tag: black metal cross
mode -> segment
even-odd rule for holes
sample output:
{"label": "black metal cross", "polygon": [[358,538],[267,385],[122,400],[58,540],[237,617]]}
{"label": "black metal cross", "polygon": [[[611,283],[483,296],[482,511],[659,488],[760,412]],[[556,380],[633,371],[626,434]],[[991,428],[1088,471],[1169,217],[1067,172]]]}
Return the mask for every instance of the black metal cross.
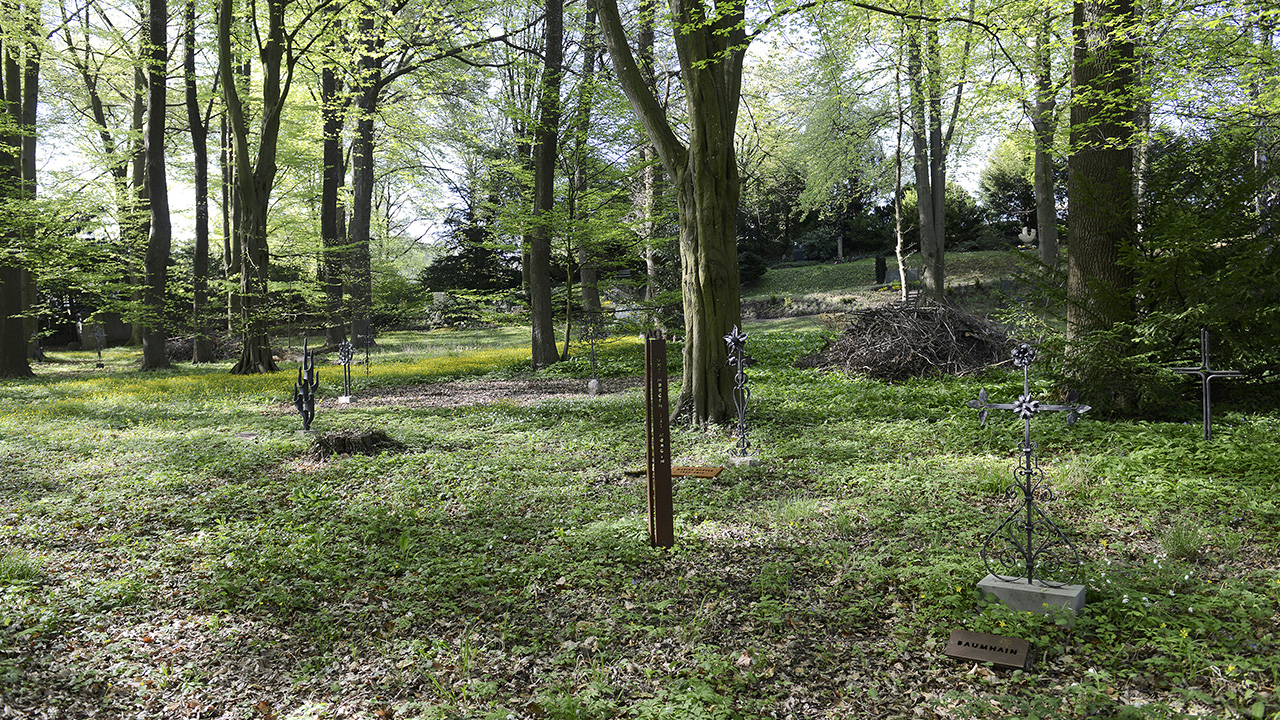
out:
{"label": "black metal cross", "polygon": [[345,339],[339,344],[338,351],[338,357],[343,367],[344,379],[344,391],[343,395],[349,397],[351,394],[351,364],[354,358],[354,348],[351,342]]}
{"label": "black metal cross", "polygon": [[1207,441],[1212,439],[1211,420],[1211,403],[1210,380],[1216,377],[1241,377],[1242,373],[1232,370],[1215,370],[1210,368],[1209,351],[1209,334],[1207,328],[1201,328],[1201,366],[1190,368],[1174,368],[1173,372],[1178,374],[1197,375],[1201,378],[1202,386],[1202,408],[1204,431],[1204,439]]}
{"label": "black metal cross", "polygon": [[748,337],[736,324],[729,335],[724,336],[727,345],[728,357],[727,364],[736,368],[734,392],[734,399],[738,417],[737,444],[733,453],[736,457],[747,457],[750,453],[750,445],[746,420],[746,412],[750,399],[750,390],[747,385],[746,367],[753,361],[745,352],[745,344]]}
{"label": "black metal cross", "polygon": [[597,379],[597,361],[596,350],[597,344],[608,337],[603,318],[599,312],[593,312],[584,319],[580,332],[582,338],[588,343],[593,380]]}
{"label": "black metal cross", "polygon": [[[1012,403],[990,403],[985,389],[980,390],[978,399],[966,402],[968,406],[979,410],[979,422],[984,425],[989,409],[1011,410],[1019,414],[1025,424],[1020,449],[1022,456],[1015,471],[1015,480],[1005,492],[1012,496],[1021,496],[1022,503],[984,542],[982,556],[989,573],[1003,580],[1025,579],[1028,584],[1033,584],[1040,575],[1052,575],[1071,565],[1072,573],[1066,582],[1074,580],[1080,564],[1079,557],[1070,541],[1036,503],[1037,495],[1044,501],[1054,496],[1044,483],[1044,475],[1035,456],[1035,446],[1030,437],[1031,419],[1039,412],[1066,411],[1068,424],[1073,426],[1079,416],[1092,408],[1077,402],[1075,391],[1069,393],[1067,405],[1043,404],[1031,396],[1029,384],[1029,367],[1036,357],[1036,350],[1024,342],[1012,351],[1014,365],[1023,369],[1024,377],[1023,393]],[[993,561],[1001,569],[1021,566],[1022,578],[1004,577],[1010,573],[995,572],[992,567]],[[1044,582],[1049,585],[1061,585],[1066,583]]]}

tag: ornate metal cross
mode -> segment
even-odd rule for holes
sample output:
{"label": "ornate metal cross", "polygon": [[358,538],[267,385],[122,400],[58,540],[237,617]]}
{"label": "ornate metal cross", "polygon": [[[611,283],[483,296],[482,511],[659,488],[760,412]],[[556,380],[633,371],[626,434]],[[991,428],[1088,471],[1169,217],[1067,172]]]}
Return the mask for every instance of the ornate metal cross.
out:
{"label": "ornate metal cross", "polygon": [[303,361],[299,368],[294,390],[294,404],[302,419],[303,425],[303,431],[309,431],[315,412],[316,392],[318,388],[318,375],[314,367],[314,357],[308,348],[307,343],[304,339],[304,352]]}
{"label": "ornate metal cross", "polygon": [[745,352],[745,344],[749,334],[743,333],[736,324],[729,335],[724,336],[729,356],[727,364],[736,368],[734,392],[734,400],[738,417],[737,444],[732,454],[737,457],[748,457],[750,453],[750,442],[748,438],[748,427],[746,421],[746,412],[750,397],[745,369],[753,361]]}
{"label": "ornate metal cross", "polygon": [[[984,541],[982,557],[989,573],[1003,581],[1025,580],[1029,585],[1038,580],[1048,586],[1063,586],[1074,580],[1081,564],[1079,555],[1070,541],[1038,505],[1053,500],[1053,494],[1047,485],[1035,454],[1035,443],[1031,442],[1030,429],[1031,420],[1038,412],[1065,411],[1069,425],[1073,425],[1079,416],[1092,408],[1078,403],[1074,391],[1068,395],[1069,405],[1042,404],[1031,396],[1029,384],[1029,367],[1036,357],[1036,350],[1024,342],[1012,351],[1013,363],[1024,372],[1023,392],[1014,403],[990,403],[985,388],[980,391],[978,399],[966,402],[968,406],[979,410],[979,422],[985,425],[989,409],[1012,410],[1022,418],[1025,427],[1020,446],[1022,456],[1015,470],[1015,479],[1005,491],[1006,495],[1022,502]],[[1044,578],[1060,574],[1069,569],[1071,574],[1060,582]]]}
{"label": "ornate metal cross", "polygon": [[343,367],[344,381],[344,390],[343,395],[349,397],[351,394],[351,365],[354,358],[354,348],[350,341],[344,339],[338,346],[338,357]]}
{"label": "ornate metal cross", "polygon": [[581,338],[588,343],[593,380],[597,380],[597,363],[596,350],[597,344],[607,338],[608,334],[601,314],[597,312],[592,312],[585,317],[580,330]]}
{"label": "ornate metal cross", "polygon": [[1201,363],[1200,367],[1174,368],[1173,372],[1178,374],[1197,375],[1201,378],[1202,386],[1202,408],[1204,431],[1204,439],[1207,441],[1212,439],[1211,420],[1211,405],[1210,380],[1216,377],[1241,377],[1242,373],[1232,370],[1215,370],[1210,368],[1209,351],[1209,334],[1207,328],[1201,328]]}

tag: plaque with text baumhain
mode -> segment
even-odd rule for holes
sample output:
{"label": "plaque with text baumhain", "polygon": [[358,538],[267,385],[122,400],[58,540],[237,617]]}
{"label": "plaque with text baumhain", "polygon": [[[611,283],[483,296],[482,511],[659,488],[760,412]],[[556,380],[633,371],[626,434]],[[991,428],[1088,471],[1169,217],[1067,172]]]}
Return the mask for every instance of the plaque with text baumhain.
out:
{"label": "plaque with text baumhain", "polygon": [[982,662],[990,662],[998,666],[1025,669],[1029,666],[1029,641],[1019,638],[1013,638],[967,631],[962,629],[957,629],[952,632],[944,654],[952,658]]}
{"label": "plaque with text baumhain", "polygon": [[723,467],[674,466],[671,467],[671,475],[674,477],[692,477],[710,479],[716,478],[724,469]]}

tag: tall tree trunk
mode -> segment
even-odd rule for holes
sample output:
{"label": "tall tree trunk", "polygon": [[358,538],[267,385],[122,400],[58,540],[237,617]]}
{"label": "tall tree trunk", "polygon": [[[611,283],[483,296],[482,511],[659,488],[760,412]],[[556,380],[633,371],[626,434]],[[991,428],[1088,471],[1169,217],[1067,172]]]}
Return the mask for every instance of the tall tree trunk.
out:
{"label": "tall tree trunk", "polygon": [[[341,190],[345,182],[344,133],[347,103],[341,99],[342,82],[332,68],[326,65],[321,74],[321,109],[323,124],[323,161],[320,218],[322,246],[321,281],[324,294],[325,324],[325,341],[327,345],[339,345],[346,337],[346,319],[343,312],[344,268],[346,261],[346,233],[345,212],[341,199]],[[334,4],[334,13],[340,5]]]}
{"label": "tall tree trunk", "polygon": [[[34,94],[33,84],[37,83],[39,55],[29,31],[25,40],[17,32],[0,39],[0,100],[8,117],[8,131],[0,140],[0,193],[14,200],[31,200],[34,196],[34,124],[35,107],[25,107]],[[14,257],[0,254],[0,377],[27,377],[33,375],[28,358],[29,333],[23,315],[28,308],[26,290],[32,280]],[[8,227],[0,238],[0,244],[9,245],[21,242],[25,229]],[[38,3],[26,7],[28,28],[38,22]]]}
{"label": "tall tree trunk", "polygon": [[563,0],[546,0],[546,44],[537,125],[535,129],[534,160],[533,228],[530,240],[528,277],[532,319],[532,367],[536,369],[555,363],[558,358],[553,320],[550,263],[554,201],[554,185],[559,136],[561,75],[563,62]]}
{"label": "tall tree trunk", "polygon": [[739,273],[736,249],[736,226],[740,186],[733,139],[741,91],[742,64],[748,42],[743,4],[731,2],[712,8],[697,0],[671,0],[673,35],[686,94],[688,142],[683,144],[676,137],[662,107],[641,74],[622,27],[616,0],[600,0],[597,9],[615,72],[629,101],[657,150],[677,192],[685,334],[682,383],[679,399],[673,406],[673,416],[688,408],[695,423],[724,422],[733,406],[734,372],[727,366],[727,352],[723,337],[741,322]]}
{"label": "tall tree trunk", "polygon": [[1032,120],[1035,150],[1033,171],[1039,259],[1045,265],[1056,269],[1060,266],[1053,159],[1053,151],[1056,122],[1056,104],[1052,65],[1052,52],[1050,32],[1052,19],[1051,9],[1044,8],[1035,39],[1035,48],[1037,63],[1037,88]]}
{"label": "tall tree trunk", "polygon": [[200,110],[196,70],[196,19],[195,0],[186,0],[184,7],[184,83],[187,118],[193,144],[195,207],[192,320],[193,324],[193,363],[207,363],[215,360],[210,339],[210,319],[208,289],[209,268],[208,119]]}
{"label": "tall tree trunk", "polygon": [[[939,271],[938,261],[942,254],[942,239],[937,235],[936,206],[934,202],[934,177],[930,152],[930,104],[919,33],[908,33],[908,60],[909,102],[911,109],[911,132],[913,148],[913,167],[917,197],[917,210],[921,252],[924,268],[923,283],[937,299],[942,299],[944,277]],[[907,276],[901,278],[904,289],[907,285]]]}
{"label": "tall tree trunk", "polygon": [[361,41],[359,67],[355,90],[357,111],[352,152],[352,210],[348,229],[348,290],[353,310],[352,333],[365,338],[365,342],[372,342],[373,335],[369,310],[372,306],[371,237],[375,177],[374,138],[376,114],[383,85],[384,60],[383,51],[386,36],[378,29],[377,19],[372,12],[362,14],[359,35]]}
{"label": "tall tree trunk", "polygon": [[[133,193],[127,224],[129,236],[127,245],[136,255],[130,258],[135,288],[133,295],[134,313],[137,319],[130,323],[131,333],[128,344],[135,347],[142,344],[144,327],[146,323],[146,257],[150,233],[149,189],[146,182],[145,123],[148,98],[147,74],[142,67],[135,69],[132,120],[134,142],[131,154],[131,186]],[[140,57],[149,57],[144,37],[140,42]],[[142,258],[141,268],[136,261],[137,256]]]}
{"label": "tall tree trunk", "polygon": [[144,139],[144,151],[150,212],[148,241],[144,267],[145,277],[142,319],[142,370],[157,370],[171,366],[166,354],[165,300],[172,238],[165,165],[165,134],[167,87],[167,31],[168,13],[167,0],[148,0],[146,52],[147,64],[147,117]]}
{"label": "tall tree trunk", "polygon": [[256,156],[250,161],[249,140],[251,134],[233,69],[231,40],[232,0],[221,0],[218,28],[219,74],[223,86],[229,127],[234,145],[233,157],[235,185],[243,218],[233,224],[235,233],[240,242],[240,324],[244,328],[241,356],[231,371],[234,375],[277,371],[277,367],[271,351],[269,334],[267,217],[277,169],[276,160],[282,110],[290,89],[296,57],[286,46],[290,39],[285,30],[285,0],[267,0],[268,25],[261,44],[258,51],[263,73],[261,119],[256,135],[258,143]]}
{"label": "tall tree trunk", "polygon": [[[650,143],[640,148],[640,196],[639,201],[641,218],[642,256],[645,262],[646,276],[643,298],[648,302],[653,302],[657,299],[659,292],[657,255],[660,199],[663,189],[661,163],[655,147]],[[657,96],[656,78],[654,70],[655,24],[655,0],[640,0],[637,37],[637,61],[642,78],[650,92]]]}
{"label": "tall tree trunk", "polygon": [[[596,33],[596,12],[593,1],[589,0],[583,42],[583,60],[577,116],[574,121],[573,176],[571,194],[574,204],[570,209],[571,219],[578,219],[576,202],[585,188],[586,184],[584,159],[590,127],[590,112],[594,99],[595,67],[599,50]],[[578,260],[581,283],[581,298],[584,313],[598,314],[602,311],[599,290],[599,252],[583,235],[579,240]],[[568,344],[566,339],[566,353]]]}
{"label": "tall tree trunk", "polygon": [[1131,314],[1132,277],[1120,261],[1121,251],[1131,243],[1134,235],[1133,122],[1135,118],[1134,47],[1130,38],[1133,9],[1132,0],[1076,0],[1073,16],[1073,92],[1071,112],[1071,154],[1069,158],[1068,313],[1068,338],[1076,339],[1093,330],[1106,329]]}

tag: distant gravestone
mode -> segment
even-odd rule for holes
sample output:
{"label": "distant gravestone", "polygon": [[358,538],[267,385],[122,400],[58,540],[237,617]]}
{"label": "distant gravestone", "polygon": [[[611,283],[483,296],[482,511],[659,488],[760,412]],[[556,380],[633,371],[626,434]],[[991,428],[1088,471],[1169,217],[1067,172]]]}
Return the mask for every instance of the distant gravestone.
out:
{"label": "distant gravestone", "polygon": [[[900,282],[900,271],[896,268],[888,268],[886,275],[885,282],[892,283]],[[917,282],[919,279],[919,270],[916,268],[907,268],[907,274],[908,282]]]}
{"label": "distant gravestone", "polygon": [[877,256],[875,259],[875,280],[876,284],[883,284],[886,282],[887,270],[887,260],[885,256]]}

